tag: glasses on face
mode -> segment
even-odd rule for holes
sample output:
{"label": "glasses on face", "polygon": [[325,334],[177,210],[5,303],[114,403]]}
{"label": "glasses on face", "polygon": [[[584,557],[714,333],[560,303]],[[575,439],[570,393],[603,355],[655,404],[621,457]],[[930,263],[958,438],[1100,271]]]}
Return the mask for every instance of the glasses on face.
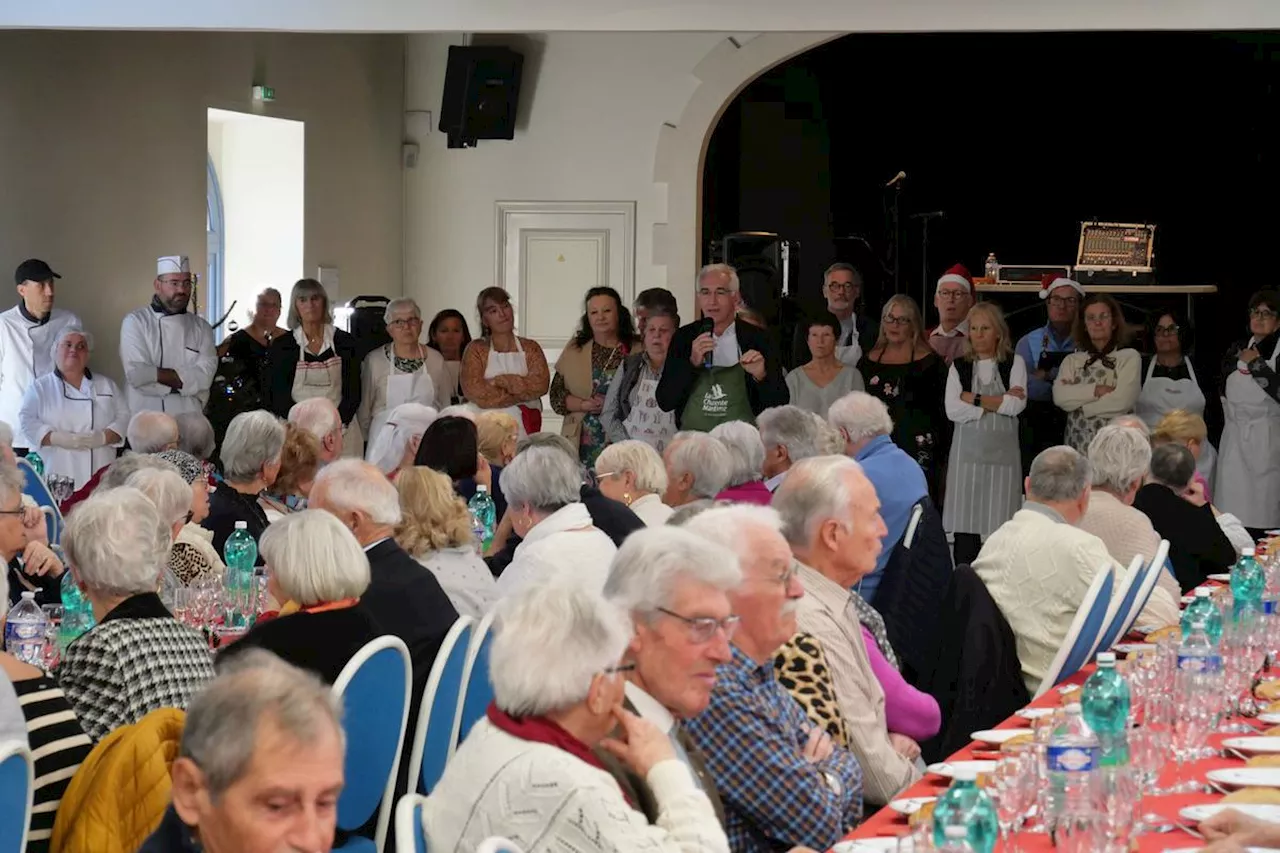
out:
{"label": "glasses on face", "polygon": [[1062,297],[1052,296],[1047,300],[1053,307],[1062,308],[1074,308],[1078,306],[1079,300],[1074,297]]}
{"label": "glasses on face", "polygon": [[1262,319],[1264,320],[1274,318],[1278,316],[1275,312],[1265,308],[1257,308],[1250,310],[1249,315],[1251,318]]}
{"label": "glasses on face", "polygon": [[19,505],[16,509],[8,510],[0,510],[0,516],[11,516],[20,517],[25,514],[25,510],[19,501]]}
{"label": "glasses on face", "polygon": [[852,292],[856,290],[858,285],[852,282],[828,282],[826,286],[828,290],[835,291]]}
{"label": "glasses on face", "polygon": [[1087,324],[1101,324],[1110,322],[1111,318],[1111,313],[1104,313],[1106,314],[1088,315],[1085,316],[1085,320]]}
{"label": "glasses on face", "polygon": [[731,640],[740,623],[740,617],[732,614],[721,621],[712,617],[687,617],[665,608],[658,607],[656,611],[683,622],[689,629],[690,638],[696,643],[702,643],[709,642],[715,635],[718,630],[723,631],[726,641]]}
{"label": "glasses on face", "polygon": [[1168,325],[1157,325],[1155,328],[1155,334],[1158,336],[1173,336],[1177,335],[1180,329],[1179,325],[1175,324]]}
{"label": "glasses on face", "polygon": [[161,282],[166,285],[181,289],[191,289],[194,285],[193,279],[188,278],[186,279],[179,279],[175,280],[171,279],[161,279]]}
{"label": "glasses on face", "polygon": [[713,296],[718,299],[726,298],[734,292],[725,288],[718,288],[712,289],[703,287],[698,289],[698,296],[705,297]]}
{"label": "glasses on face", "polygon": [[938,290],[936,295],[940,299],[948,301],[956,301],[960,300],[968,295],[965,291],[947,289],[949,290]]}
{"label": "glasses on face", "polygon": [[629,672],[636,670],[637,666],[634,662],[627,664],[620,664],[613,666],[607,667],[602,671],[606,674],[613,675]]}
{"label": "glasses on face", "polygon": [[908,326],[911,322],[910,317],[903,316],[887,315],[883,321],[885,325],[896,326]]}
{"label": "glasses on face", "polygon": [[422,322],[420,318],[412,317],[414,318],[402,318],[393,320],[389,323],[387,325],[392,328],[407,328],[416,326],[420,326]]}

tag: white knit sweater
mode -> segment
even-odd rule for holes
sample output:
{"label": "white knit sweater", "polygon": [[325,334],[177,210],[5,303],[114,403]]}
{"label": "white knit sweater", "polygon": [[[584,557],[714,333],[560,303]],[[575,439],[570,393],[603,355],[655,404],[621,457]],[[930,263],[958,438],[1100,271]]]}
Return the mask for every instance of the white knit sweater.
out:
{"label": "white knit sweater", "polygon": [[522,740],[502,731],[485,718],[477,723],[450,762],[424,808],[423,818],[431,853],[472,853],[486,837],[505,836],[527,853],[728,853],[728,842],[709,800],[694,781],[686,765],[674,758],[652,767],[646,779],[660,811],[656,825],[650,825],[643,814],[629,805],[611,775],[554,746]]}
{"label": "white knit sweater", "polygon": [[[1077,525],[1080,529],[1093,534],[1103,541],[1112,557],[1126,569],[1135,555],[1140,555],[1148,562],[1153,556],[1161,540],[1148,517],[1139,510],[1123,503],[1112,494],[1093,488],[1088,509]],[[1180,585],[1168,570],[1161,573],[1147,605],[1139,615],[1136,626],[1146,630],[1177,624],[1180,618]]]}

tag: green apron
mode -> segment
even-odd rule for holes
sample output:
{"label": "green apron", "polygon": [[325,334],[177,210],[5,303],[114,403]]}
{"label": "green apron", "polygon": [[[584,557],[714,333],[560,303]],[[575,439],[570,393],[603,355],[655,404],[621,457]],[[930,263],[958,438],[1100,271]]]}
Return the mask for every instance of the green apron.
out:
{"label": "green apron", "polygon": [[730,366],[706,368],[700,371],[682,415],[681,429],[708,432],[720,424],[735,421],[744,421],[754,425],[755,421],[747,390],[747,374],[741,365],[735,364]]}

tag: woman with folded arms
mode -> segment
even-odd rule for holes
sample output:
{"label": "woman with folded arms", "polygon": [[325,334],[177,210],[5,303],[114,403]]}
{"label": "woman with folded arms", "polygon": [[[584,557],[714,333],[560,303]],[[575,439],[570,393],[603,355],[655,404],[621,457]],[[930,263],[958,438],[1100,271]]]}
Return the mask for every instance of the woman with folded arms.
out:
{"label": "woman with folded arms", "polygon": [[1098,430],[1119,415],[1133,413],[1141,388],[1140,366],[1141,358],[1137,351],[1127,346],[1129,335],[1121,307],[1109,294],[1093,294],[1086,297],[1073,329],[1077,351],[1065,356],[1053,386],[1053,402],[1068,414],[1065,442],[1082,454],[1087,454],[1089,444]]}

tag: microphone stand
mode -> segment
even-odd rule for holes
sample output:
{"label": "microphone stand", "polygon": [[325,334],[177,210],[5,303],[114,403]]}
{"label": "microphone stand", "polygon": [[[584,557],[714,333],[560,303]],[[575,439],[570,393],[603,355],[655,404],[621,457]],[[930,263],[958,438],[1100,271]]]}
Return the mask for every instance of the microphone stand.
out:
{"label": "microphone stand", "polygon": [[902,234],[900,223],[900,213],[901,191],[903,181],[899,180],[893,186],[894,191],[892,211],[893,243],[893,278],[895,295],[902,292],[901,283]]}

